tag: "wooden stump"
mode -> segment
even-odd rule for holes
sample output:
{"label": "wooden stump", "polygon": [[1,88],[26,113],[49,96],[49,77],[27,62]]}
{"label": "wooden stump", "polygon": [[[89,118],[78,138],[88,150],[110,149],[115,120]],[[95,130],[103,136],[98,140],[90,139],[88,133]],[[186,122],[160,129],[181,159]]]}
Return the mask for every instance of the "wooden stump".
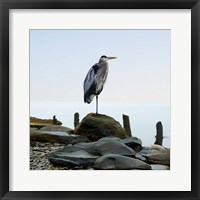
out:
{"label": "wooden stump", "polygon": [[127,136],[132,137],[130,125],[129,116],[123,114],[123,126],[126,132]]}
{"label": "wooden stump", "polygon": [[74,128],[76,128],[76,127],[79,123],[79,113],[77,111],[74,115]]}
{"label": "wooden stump", "polygon": [[161,121],[157,122],[156,127],[156,137],[155,135],[156,139],[154,144],[161,145],[162,147],[163,137],[163,127],[161,122],[159,122]]}

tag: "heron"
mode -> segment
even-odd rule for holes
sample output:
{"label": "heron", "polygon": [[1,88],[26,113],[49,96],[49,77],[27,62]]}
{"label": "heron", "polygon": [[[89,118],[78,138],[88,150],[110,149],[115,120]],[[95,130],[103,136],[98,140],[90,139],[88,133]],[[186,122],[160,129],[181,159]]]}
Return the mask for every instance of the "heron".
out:
{"label": "heron", "polygon": [[90,104],[95,96],[96,96],[96,116],[98,113],[98,95],[102,92],[105,82],[107,78],[108,72],[108,63],[107,61],[112,59],[116,59],[118,57],[108,57],[104,55],[100,57],[99,61],[90,68],[85,78],[83,86],[84,92],[84,102],[89,104],[89,102]]}

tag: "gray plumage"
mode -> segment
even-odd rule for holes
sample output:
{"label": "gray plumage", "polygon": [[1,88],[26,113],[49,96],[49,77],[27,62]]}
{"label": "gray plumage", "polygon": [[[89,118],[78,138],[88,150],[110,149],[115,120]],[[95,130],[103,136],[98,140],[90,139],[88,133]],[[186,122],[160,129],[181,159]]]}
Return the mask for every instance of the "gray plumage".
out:
{"label": "gray plumage", "polygon": [[107,78],[108,72],[108,65],[107,61],[110,59],[114,59],[117,57],[113,57],[101,56],[101,59],[100,57],[99,62],[92,66],[88,72],[85,78],[83,86],[84,92],[84,102],[90,104],[93,99],[95,95],[96,97],[96,114],[98,110],[98,96],[102,91]]}

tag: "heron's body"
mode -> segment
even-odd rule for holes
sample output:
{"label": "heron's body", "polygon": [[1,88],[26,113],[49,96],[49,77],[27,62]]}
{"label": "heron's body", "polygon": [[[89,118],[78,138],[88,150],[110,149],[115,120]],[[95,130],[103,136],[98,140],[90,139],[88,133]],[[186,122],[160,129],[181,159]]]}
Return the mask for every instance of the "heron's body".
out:
{"label": "heron's body", "polygon": [[104,85],[105,82],[107,77],[108,71],[108,63],[104,63],[103,65],[100,63],[98,63],[91,67],[85,79],[84,84],[84,102],[87,103],[91,103],[92,99],[93,101],[94,96],[99,95],[103,89]]}
{"label": "heron's body", "polygon": [[[95,95],[98,101],[98,95],[102,92],[104,85],[105,82],[107,78],[108,72],[108,65],[107,60],[116,58],[117,57],[112,57],[102,56],[99,61],[99,62],[92,66],[88,72],[84,81],[84,87],[83,85],[84,91],[84,102],[87,103],[91,103],[91,102],[93,99]],[[96,112],[97,114],[98,108],[98,103]]]}

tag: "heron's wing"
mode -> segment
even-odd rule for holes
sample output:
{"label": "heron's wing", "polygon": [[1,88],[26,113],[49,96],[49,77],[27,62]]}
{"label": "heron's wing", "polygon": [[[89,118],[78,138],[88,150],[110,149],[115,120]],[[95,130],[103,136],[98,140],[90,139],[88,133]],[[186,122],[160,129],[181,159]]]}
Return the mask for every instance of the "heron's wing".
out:
{"label": "heron's wing", "polygon": [[96,94],[99,95],[103,89],[105,82],[107,78],[108,72],[108,68],[107,64],[103,64],[105,65],[100,67],[99,66],[100,70],[98,70],[96,77]]}
{"label": "heron's wing", "polygon": [[83,84],[84,92],[84,99],[91,96],[92,94],[93,96],[96,92],[96,76],[99,69],[99,65],[97,64],[96,64],[92,66],[88,72],[84,81],[84,86]]}

